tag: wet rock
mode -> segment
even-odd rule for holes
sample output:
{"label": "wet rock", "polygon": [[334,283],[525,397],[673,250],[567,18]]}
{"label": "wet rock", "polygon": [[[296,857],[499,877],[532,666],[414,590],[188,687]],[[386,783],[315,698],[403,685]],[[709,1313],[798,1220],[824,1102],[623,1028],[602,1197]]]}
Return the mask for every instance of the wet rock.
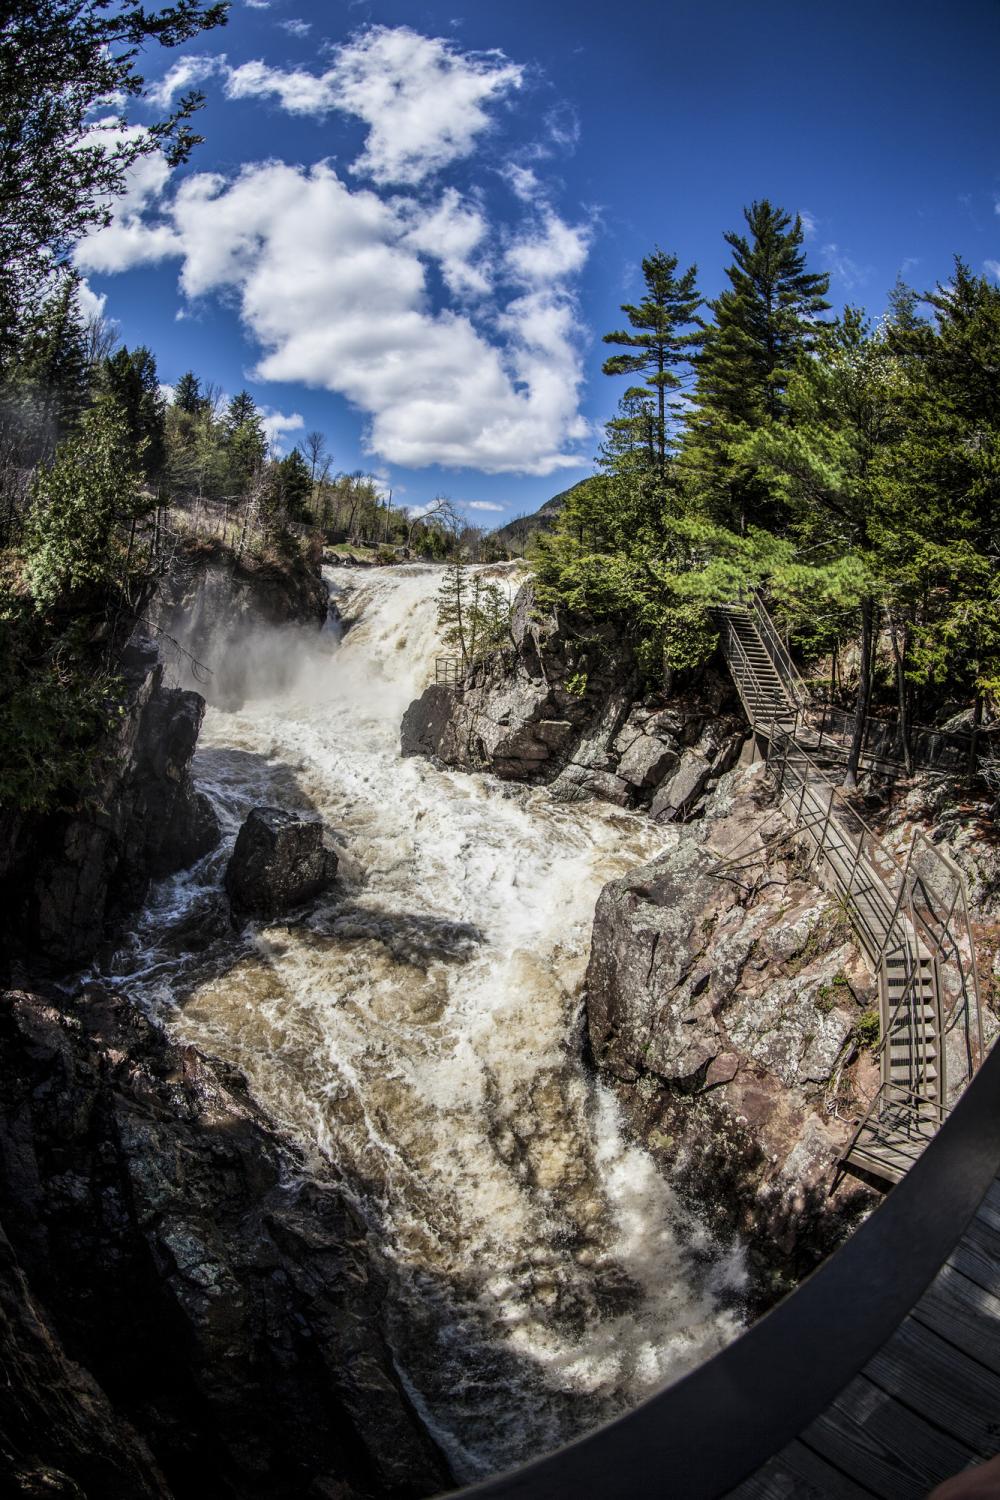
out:
{"label": "wet rock", "polygon": [[323,826],[317,820],[276,808],[254,808],[242,826],[226,871],[225,882],[234,910],[239,914],[274,917],[301,905],[327,889],[335,877],[338,863],[336,854],[323,845]]}
{"label": "wet rock", "polygon": [[305,1177],[302,1162],[250,1100],[238,1075],[171,1043],[123,997],[94,990],[57,1008],[38,995],[9,992],[0,997],[4,1066],[0,1074],[0,1212],[11,1249],[0,1239],[0,1308],[6,1375],[1,1392],[0,1492],[137,1499],[212,1494],[286,1500],[291,1496],[334,1495],[349,1500],[428,1495],[448,1488],[448,1476],[400,1384],[383,1329],[385,1287],[362,1225],[331,1170],[325,1178]]}
{"label": "wet rock", "polygon": [[754,806],[755,772],[731,771],[710,798],[704,826],[670,830],[664,855],[604,887],[596,909],[586,990],[587,1024],[593,1057],[621,1102],[625,1120],[673,1180],[698,1206],[718,1236],[744,1235],[754,1275],[751,1298],[764,1307],[836,1246],[875,1197],[850,1179],[828,1196],[841,1153],[850,1138],[855,1070],[861,1068],[855,1040],[857,1020],[874,998],[874,982],[839,911],[824,894],[779,863],[772,874],[763,851],[761,870],[721,878],[716,850],[753,848],[752,836],[769,812]]}

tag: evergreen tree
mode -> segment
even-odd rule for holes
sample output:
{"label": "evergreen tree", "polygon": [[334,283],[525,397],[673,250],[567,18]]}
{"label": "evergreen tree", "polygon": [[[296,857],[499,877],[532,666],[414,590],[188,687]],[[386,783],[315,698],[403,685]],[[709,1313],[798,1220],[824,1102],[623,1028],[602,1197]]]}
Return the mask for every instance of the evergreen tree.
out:
{"label": "evergreen tree", "polygon": [[123,416],[133,451],[138,455],[142,471],[148,479],[155,480],[161,472],[165,461],[165,403],[160,390],[154,356],[146,346],[141,346],[131,351],[124,347],[105,360],[98,382],[99,398],[113,402]]}
{"label": "evergreen tree", "polygon": [[312,483],[309,466],[297,446],[277,464],[277,474],[280,493],[289,517],[296,521],[304,521],[308,519],[307,503],[312,493]]}
{"label": "evergreen tree", "polygon": [[179,411],[194,415],[204,409],[205,399],[201,393],[200,382],[193,372],[187,371],[179,379],[174,390],[173,404]]}
{"label": "evergreen tree", "polygon": [[1000,553],[997,528],[1000,498],[1000,288],[974,274],[958,259],[952,281],[922,298],[934,314],[934,322],[892,319],[887,338],[905,373],[901,393],[902,437],[881,475],[880,521],[885,569],[908,601],[911,637],[906,674],[917,687],[956,697],[972,693],[979,714],[984,696],[1000,693]]}
{"label": "evergreen tree", "polygon": [[802,357],[787,382],[783,398],[790,421],[764,423],[737,450],[749,468],[757,470],[787,506],[790,527],[802,558],[785,579],[786,595],[813,613],[824,606],[837,612],[854,605],[860,622],[860,668],[854,733],[845,775],[847,785],[854,785],[871,697],[873,657],[880,592],[878,584],[880,538],[878,508],[880,467],[898,442],[900,428],[898,402],[899,369],[883,331],[874,332],[859,309],[847,308],[841,321],[826,332],[820,357]]}
{"label": "evergreen tree", "polygon": [[699,359],[694,411],[686,435],[683,467],[690,494],[717,519],[742,531],[754,523],[775,521],[773,498],[759,474],[736,455],[733,449],[762,424],[784,420],[786,387],[798,357],[816,348],[817,322],[830,305],[824,299],[830,278],[806,271],[802,225],[765,199],[744,210],[750,237],[732,231],[724,236],[733,251],[733,263],[726,270],[731,285],[709,304],[715,320],[707,329]]}
{"label": "evergreen tree", "polygon": [[90,386],[86,331],[78,309],[78,277],[66,273],[25,329],[17,361],[10,369],[3,395],[5,426],[14,428],[23,464],[29,466],[51,455],[57,445],[73,430],[88,401]]}
{"label": "evergreen tree", "polygon": [[60,446],[51,464],[38,470],[34,483],[25,557],[30,592],[36,611],[43,612],[55,606],[70,611],[126,593],[127,574],[131,558],[128,545],[132,522],[147,508],[140,491],[134,449],[123,414],[111,403],[100,403],[85,414],[76,433]]}
{"label": "evergreen tree", "polygon": [[267,444],[263,429],[261,416],[251,395],[244,389],[230,400],[223,423],[230,475],[230,482],[237,493],[246,491],[251,482],[259,472],[266,456]]}
{"label": "evergreen tree", "polygon": [[677,277],[677,258],[657,249],[652,256],[643,259],[642,267],[647,293],[638,305],[623,304],[621,309],[629,319],[630,329],[614,331],[604,335],[604,343],[620,345],[637,352],[611,355],[604,363],[603,370],[607,375],[642,374],[655,402],[656,419],[651,434],[651,442],[661,476],[665,470],[668,446],[668,414],[672,408],[667,396],[681,387],[682,378],[678,371],[691,360],[693,346],[700,341],[700,331],[692,326],[702,302],[696,286],[697,268],[694,264]]}

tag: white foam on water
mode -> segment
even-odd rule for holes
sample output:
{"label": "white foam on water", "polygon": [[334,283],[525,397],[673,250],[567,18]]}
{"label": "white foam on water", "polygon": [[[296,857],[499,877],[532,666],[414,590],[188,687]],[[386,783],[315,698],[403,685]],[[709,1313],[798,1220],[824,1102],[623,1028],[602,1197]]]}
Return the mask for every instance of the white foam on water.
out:
{"label": "white foam on water", "polygon": [[[633,1403],[719,1348],[738,1328],[731,1304],[744,1276],[739,1252],[718,1253],[643,1152],[625,1141],[614,1098],[582,1066],[581,995],[594,903],[603,884],[682,835],[604,804],[554,804],[545,791],[435,769],[428,761],[398,755],[399,722],[406,707],[432,677],[440,642],[435,610],[441,570],[420,566],[328,577],[347,631],[287,632],[281,685],[235,712],[208,711],[194,770],[227,830],[224,846],[194,870],[158,885],[118,966],[118,979],[181,1037],[242,1067],[260,1101],[311,1150],[336,1162],[392,1269],[391,1330],[400,1370],[460,1478],[481,1476],[544,1450]],[[341,862],[339,884],[304,920],[190,953],[169,931],[212,897],[242,817],[260,803],[314,808],[335,833]]]}

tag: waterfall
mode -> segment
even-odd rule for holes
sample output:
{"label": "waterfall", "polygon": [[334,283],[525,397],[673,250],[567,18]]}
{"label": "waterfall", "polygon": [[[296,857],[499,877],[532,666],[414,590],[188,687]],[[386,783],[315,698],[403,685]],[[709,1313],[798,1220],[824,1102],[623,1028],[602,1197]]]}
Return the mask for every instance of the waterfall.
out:
{"label": "waterfall", "polygon": [[[478,1477],[539,1453],[630,1405],[718,1349],[736,1330],[741,1256],[719,1252],[642,1152],[623,1139],[615,1103],[583,1066],[581,989],[594,904],[602,885],[681,835],[606,804],[553,804],[546,791],[441,770],[397,753],[402,711],[433,675],[439,569],[415,566],[328,577],[345,630],[272,632],[259,694],[235,713],[209,708],[194,771],[228,830],[224,846],[195,869],[160,884],[115,963],[116,979],[180,1038],[243,1068],[254,1093],[318,1164],[333,1161],[363,1212],[390,1273],[389,1331],[399,1371],[460,1478]],[[300,921],[255,928],[236,938],[211,923],[224,863],[242,817],[259,803],[315,809],[333,832],[341,864],[337,887]]]}

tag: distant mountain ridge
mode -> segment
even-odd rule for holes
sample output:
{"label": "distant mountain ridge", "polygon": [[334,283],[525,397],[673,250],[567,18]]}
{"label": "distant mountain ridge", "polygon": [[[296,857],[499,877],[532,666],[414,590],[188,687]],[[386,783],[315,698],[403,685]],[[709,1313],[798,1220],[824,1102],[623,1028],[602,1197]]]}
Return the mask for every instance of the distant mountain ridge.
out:
{"label": "distant mountain ridge", "polygon": [[532,535],[540,531],[551,529],[559,515],[567,499],[584,485],[588,484],[593,476],[589,476],[573,486],[549,499],[536,512],[516,518],[496,529],[494,535],[501,543],[512,547],[518,546],[523,548]]}

